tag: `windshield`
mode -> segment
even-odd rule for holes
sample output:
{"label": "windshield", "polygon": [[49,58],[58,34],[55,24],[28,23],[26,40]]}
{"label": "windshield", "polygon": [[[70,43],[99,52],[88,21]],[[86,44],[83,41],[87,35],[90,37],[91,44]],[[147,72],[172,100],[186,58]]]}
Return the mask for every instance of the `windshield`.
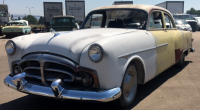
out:
{"label": "windshield", "polygon": [[85,23],[83,27],[83,28],[87,29],[85,28],[131,28],[142,29],[146,29],[146,24],[147,18],[148,16],[146,12],[142,10],[101,10],[99,11],[95,11],[97,12],[90,13],[86,19]]}
{"label": "windshield", "polygon": [[193,20],[193,17],[190,15],[177,15],[178,20],[179,19],[192,20]]}
{"label": "windshield", "polygon": [[23,26],[23,23],[19,22],[11,22],[13,23],[9,22],[11,23],[7,23],[7,26]]}

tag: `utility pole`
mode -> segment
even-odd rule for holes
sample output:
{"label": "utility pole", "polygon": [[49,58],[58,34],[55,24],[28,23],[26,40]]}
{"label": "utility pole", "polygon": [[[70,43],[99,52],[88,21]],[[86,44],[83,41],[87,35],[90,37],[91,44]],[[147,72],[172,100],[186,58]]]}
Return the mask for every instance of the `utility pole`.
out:
{"label": "utility pole", "polygon": [[29,11],[29,12],[31,16],[31,10],[30,9],[32,8],[34,7],[27,7],[25,8],[29,8]]}
{"label": "utility pole", "polygon": [[6,0],[3,0],[3,5],[4,3],[4,1]]}

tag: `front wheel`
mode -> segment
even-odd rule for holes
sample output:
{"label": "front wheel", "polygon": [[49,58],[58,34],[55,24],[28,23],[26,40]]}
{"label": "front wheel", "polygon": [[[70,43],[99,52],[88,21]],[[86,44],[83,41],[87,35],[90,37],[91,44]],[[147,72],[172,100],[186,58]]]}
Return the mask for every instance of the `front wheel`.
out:
{"label": "front wheel", "polygon": [[134,64],[130,64],[127,69],[125,73],[121,87],[122,93],[121,97],[118,99],[116,101],[120,107],[125,108],[131,105],[135,97],[137,90],[138,83],[137,82],[137,72],[136,68]]}

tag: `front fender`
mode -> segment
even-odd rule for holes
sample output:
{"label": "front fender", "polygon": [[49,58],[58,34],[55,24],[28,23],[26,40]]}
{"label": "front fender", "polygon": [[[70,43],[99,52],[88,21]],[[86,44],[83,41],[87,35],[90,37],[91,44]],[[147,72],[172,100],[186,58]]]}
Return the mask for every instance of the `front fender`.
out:
{"label": "front fender", "polygon": [[[147,34],[142,31],[140,32],[136,32],[113,36],[105,38],[95,42],[97,44],[101,45],[104,50],[104,54],[103,58],[100,62],[96,63],[92,62],[89,57],[88,54],[89,44],[82,52],[80,58],[80,66],[86,67],[97,71],[100,87],[102,89],[109,89],[122,86],[121,85],[121,83],[126,69],[128,65],[133,59],[137,59],[141,60],[144,67],[145,75],[145,82],[146,82],[155,77],[156,69],[156,55],[155,42],[153,36],[149,33]],[[123,58],[119,56],[131,53],[133,52],[137,52],[133,54],[131,54],[128,58]],[[146,49],[147,49],[146,51],[144,51],[138,52],[138,51]],[[152,48],[154,49],[149,49],[149,51],[148,48]]]}

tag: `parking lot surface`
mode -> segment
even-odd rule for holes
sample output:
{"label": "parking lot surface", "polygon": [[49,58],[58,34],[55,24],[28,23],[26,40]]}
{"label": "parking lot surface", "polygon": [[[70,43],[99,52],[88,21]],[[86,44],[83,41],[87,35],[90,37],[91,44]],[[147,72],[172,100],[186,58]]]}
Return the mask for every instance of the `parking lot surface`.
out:
{"label": "parking lot surface", "polygon": [[[173,67],[167,70],[155,78],[144,85],[140,85],[138,89],[137,95],[134,102],[131,107],[127,108],[127,110],[131,109],[138,110],[200,110],[200,32],[196,32],[192,34],[194,39],[193,46],[196,49],[195,53],[190,53],[185,59],[184,68],[179,68]],[[67,100],[64,101],[46,98],[36,96],[18,92],[4,85],[3,81],[5,77],[9,74],[9,70],[7,58],[5,50],[5,43],[11,38],[6,38],[2,35],[0,38],[0,110],[42,110],[59,109],[57,110],[70,109],[68,110],[74,109],[99,110],[103,110],[107,109],[109,110],[113,109],[117,110],[118,108],[113,107],[113,103],[96,103],[76,101],[71,101]]]}

